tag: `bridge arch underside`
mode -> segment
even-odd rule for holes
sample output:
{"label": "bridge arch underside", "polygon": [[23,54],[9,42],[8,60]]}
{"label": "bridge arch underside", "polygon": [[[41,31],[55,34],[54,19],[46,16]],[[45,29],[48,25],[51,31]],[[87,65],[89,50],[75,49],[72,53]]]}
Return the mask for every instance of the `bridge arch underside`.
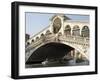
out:
{"label": "bridge arch underside", "polygon": [[61,59],[66,55],[72,50],[73,50],[75,49],[71,47],[62,43],[52,42],[50,43],[48,43],[42,46],[35,50],[26,62],[26,64],[30,64],[41,63],[47,59],[50,60],[50,59],[54,59],[58,60]]}

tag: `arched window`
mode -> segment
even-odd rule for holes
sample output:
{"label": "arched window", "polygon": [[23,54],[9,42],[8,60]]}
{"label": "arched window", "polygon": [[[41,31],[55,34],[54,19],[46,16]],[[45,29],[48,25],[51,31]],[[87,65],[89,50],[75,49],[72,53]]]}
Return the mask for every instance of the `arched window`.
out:
{"label": "arched window", "polygon": [[30,45],[29,41],[28,43],[27,41],[27,45]]}
{"label": "arched window", "polygon": [[53,32],[54,34],[58,33],[61,28],[61,23],[62,25],[61,20],[61,19],[57,17],[54,21],[53,24]]}
{"label": "arched window", "polygon": [[39,40],[39,37],[36,37],[36,40]]}
{"label": "arched window", "polygon": [[89,27],[88,26],[84,26],[82,29],[81,34],[82,37],[89,37]]}
{"label": "arched window", "polygon": [[71,35],[71,29],[70,25],[68,25],[66,26],[64,31],[65,35]]}
{"label": "arched window", "polygon": [[40,37],[40,38],[44,38],[44,34],[42,33]]}
{"label": "arched window", "polygon": [[33,38],[31,42],[32,42],[33,44],[34,40]]}
{"label": "arched window", "polygon": [[73,28],[73,29],[72,33],[73,31],[72,35],[75,36],[80,36],[80,29],[78,25],[75,25]]}
{"label": "arched window", "polygon": [[45,34],[46,35],[50,35],[51,33],[48,29]]}

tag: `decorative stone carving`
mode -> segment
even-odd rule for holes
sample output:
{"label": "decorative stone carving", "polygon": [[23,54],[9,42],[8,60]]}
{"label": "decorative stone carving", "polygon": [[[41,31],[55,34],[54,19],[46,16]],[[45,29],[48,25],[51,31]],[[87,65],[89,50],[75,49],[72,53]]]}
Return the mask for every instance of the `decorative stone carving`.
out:
{"label": "decorative stone carving", "polygon": [[61,19],[60,18],[56,18],[53,23],[53,32],[54,34],[58,33],[61,27]]}

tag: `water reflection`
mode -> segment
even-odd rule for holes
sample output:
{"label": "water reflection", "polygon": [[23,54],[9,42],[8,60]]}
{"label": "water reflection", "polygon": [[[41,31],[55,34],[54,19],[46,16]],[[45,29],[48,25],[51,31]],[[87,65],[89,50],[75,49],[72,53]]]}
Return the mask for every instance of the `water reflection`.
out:
{"label": "water reflection", "polygon": [[45,61],[40,63],[34,64],[26,64],[26,68],[30,68],[41,67],[53,67],[66,66],[76,66],[89,65],[89,61],[87,60],[80,60],[80,61],[75,59],[71,59],[69,60],[65,60],[61,61],[57,60],[58,61]]}

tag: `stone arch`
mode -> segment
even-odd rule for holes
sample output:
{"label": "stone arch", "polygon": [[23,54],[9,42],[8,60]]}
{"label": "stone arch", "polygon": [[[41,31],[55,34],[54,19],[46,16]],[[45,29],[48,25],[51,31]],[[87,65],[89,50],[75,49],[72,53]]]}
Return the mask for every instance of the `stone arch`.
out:
{"label": "stone arch", "polygon": [[[33,62],[38,62],[39,61],[43,62],[47,57],[48,59],[53,59],[56,58],[57,59],[63,58],[65,56],[66,52],[68,52],[74,48],[70,47],[70,46],[68,46],[62,43],[50,42],[50,43],[46,43],[46,44],[44,44],[38,47],[38,48],[34,49],[34,51],[31,53],[30,57],[28,57],[28,59],[27,59],[26,63],[30,61],[32,62],[33,61]],[[58,50],[58,53],[57,53]],[[42,50],[40,51],[40,50]],[[46,49],[46,50],[45,50]],[[42,61],[41,60],[42,60]]]}
{"label": "stone arch", "polygon": [[53,25],[53,32],[54,34],[58,33],[61,28],[61,19],[58,17],[54,20]]}
{"label": "stone arch", "polygon": [[80,29],[78,25],[76,25],[73,27],[72,34],[74,36],[80,36]]}
{"label": "stone arch", "polygon": [[30,42],[27,42],[27,45],[30,45]]}
{"label": "stone arch", "polygon": [[50,30],[47,30],[45,34],[46,35],[50,35],[51,34]]}
{"label": "stone arch", "polygon": [[84,37],[89,37],[89,27],[87,26],[83,26],[81,33],[81,36]]}
{"label": "stone arch", "polygon": [[40,37],[40,38],[44,38],[45,35],[42,33]]}
{"label": "stone arch", "polygon": [[34,40],[33,38],[31,42],[32,42],[33,44]]}
{"label": "stone arch", "polygon": [[64,30],[64,34],[67,35],[71,35],[71,29],[70,25],[66,25],[65,29]]}
{"label": "stone arch", "polygon": [[73,48],[79,52],[85,57],[88,59],[90,57],[87,55],[88,54],[83,51],[85,50],[80,47],[82,46],[77,46],[64,41],[62,42],[60,43],[62,43],[69,46]]}
{"label": "stone arch", "polygon": [[[70,48],[74,48],[70,50],[73,50],[74,49],[78,51],[79,52],[81,52],[79,53],[87,59],[89,58],[87,54],[83,52],[85,51],[83,50],[78,46],[71,44],[68,43],[64,41],[64,42],[57,43],[57,44],[61,44],[69,46]],[[33,51],[35,51],[39,48],[46,45],[47,44],[51,44],[50,43],[46,43],[46,44],[42,44],[38,47],[34,49],[36,50]],[[35,53],[34,55],[36,55]],[[54,43],[54,42],[53,41],[53,43]],[[55,41],[55,43],[56,43],[56,42]],[[50,45],[50,46],[51,46],[52,45]],[[58,46],[57,45],[57,47],[58,47]],[[31,53],[31,55],[32,55],[32,54]]]}
{"label": "stone arch", "polygon": [[36,37],[36,41],[39,40],[39,37]]}

